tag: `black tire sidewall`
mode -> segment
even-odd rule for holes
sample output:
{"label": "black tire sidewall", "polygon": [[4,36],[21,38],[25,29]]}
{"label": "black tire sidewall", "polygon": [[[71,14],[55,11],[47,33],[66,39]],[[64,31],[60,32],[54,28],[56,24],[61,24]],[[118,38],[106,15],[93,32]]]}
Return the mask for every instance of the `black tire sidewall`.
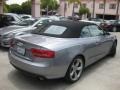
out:
{"label": "black tire sidewall", "polygon": [[114,42],[111,49],[110,53],[110,57],[111,55],[112,57],[116,55],[116,50],[117,44],[118,43]]}

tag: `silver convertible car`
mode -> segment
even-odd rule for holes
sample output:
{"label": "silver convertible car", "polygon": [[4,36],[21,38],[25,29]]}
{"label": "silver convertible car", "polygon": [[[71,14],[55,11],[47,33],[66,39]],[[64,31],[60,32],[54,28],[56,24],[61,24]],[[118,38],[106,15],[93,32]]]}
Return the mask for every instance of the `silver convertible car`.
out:
{"label": "silver convertible car", "polygon": [[111,34],[104,31],[98,26],[95,24],[90,23],[86,22],[68,21],[55,21],[57,22],[53,22],[46,24],[45,24],[33,31],[32,34],[28,34],[20,36],[17,37],[13,39],[11,43],[11,47],[9,52],[9,56],[10,62],[13,66],[19,70],[33,74],[39,77],[45,78],[48,79],[60,78],[65,77],[66,80],[72,83],[78,81],[80,77],[84,69],[84,68],[93,63],[108,55],[113,56],[115,56],[116,52],[117,42],[116,36],[112,35]]}

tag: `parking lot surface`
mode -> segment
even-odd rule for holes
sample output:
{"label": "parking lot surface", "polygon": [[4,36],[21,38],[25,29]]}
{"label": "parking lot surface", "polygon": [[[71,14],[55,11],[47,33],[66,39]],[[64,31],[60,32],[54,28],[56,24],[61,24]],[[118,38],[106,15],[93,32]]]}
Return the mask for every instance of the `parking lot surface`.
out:
{"label": "parking lot surface", "polygon": [[111,33],[117,35],[118,41],[117,54],[114,58],[108,57],[106,57],[92,65],[85,69],[85,70],[80,80],[77,82],[73,84],[69,84],[64,81],[63,79],[49,80],[40,80],[36,78],[28,77],[22,74],[16,70],[9,64],[8,55],[8,49],[7,49],[0,47],[0,90],[120,90],[120,33]]}

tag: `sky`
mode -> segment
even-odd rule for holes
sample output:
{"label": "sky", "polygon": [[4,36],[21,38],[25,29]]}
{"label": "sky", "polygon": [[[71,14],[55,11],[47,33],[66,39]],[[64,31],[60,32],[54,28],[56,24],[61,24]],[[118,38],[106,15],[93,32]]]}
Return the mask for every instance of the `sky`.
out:
{"label": "sky", "polygon": [[7,2],[6,0],[7,4],[16,4],[16,3],[21,5],[23,2],[28,1],[26,0],[7,0]]}

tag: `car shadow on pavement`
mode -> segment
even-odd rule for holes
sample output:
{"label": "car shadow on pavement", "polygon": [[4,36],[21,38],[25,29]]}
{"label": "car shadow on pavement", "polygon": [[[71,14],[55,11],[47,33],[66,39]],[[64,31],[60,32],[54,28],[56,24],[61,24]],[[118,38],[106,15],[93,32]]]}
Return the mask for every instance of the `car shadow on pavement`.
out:
{"label": "car shadow on pavement", "polygon": [[16,87],[20,90],[65,90],[68,85],[69,87],[69,84],[65,83],[63,79],[59,79],[49,80],[39,80],[38,78],[34,78],[29,76],[24,75],[20,72],[16,70],[14,70],[10,72],[8,76],[8,78],[11,82],[12,83],[13,83],[15,87]]}
{"label": "car shadow on pavement", "polygon": [[69,89],[74,86],[78,84],[81,84],[87,76],[88,78],[89,76],[89,74],[94,73],[92,72],[96,71],[96,69],[101,67],[101,65],[107,62],[110,58],[111,57],[106,57],[102,59],[86,68],[80,80],[77,82],[73,84],[70,84],[64,81],[64,79],[60,79],[48,80],[40,80],[36,78],[30,77],[24,75],[18,71],[17,70],[13,70],[8,74],[8,78],[11,83],[20,90],[64,90]]}

